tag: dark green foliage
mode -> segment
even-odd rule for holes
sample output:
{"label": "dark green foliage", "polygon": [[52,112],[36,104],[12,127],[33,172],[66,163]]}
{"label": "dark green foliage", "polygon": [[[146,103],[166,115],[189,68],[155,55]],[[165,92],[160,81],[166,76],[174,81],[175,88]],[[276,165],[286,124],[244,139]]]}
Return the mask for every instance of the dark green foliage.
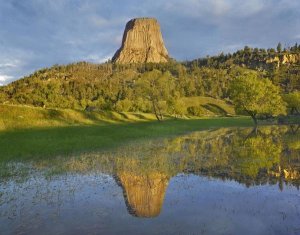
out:
{"label": "dark green foliage", "polygon": [[277,46],[277,51],[279,54],[282,50],[282,44],[279,42]]}

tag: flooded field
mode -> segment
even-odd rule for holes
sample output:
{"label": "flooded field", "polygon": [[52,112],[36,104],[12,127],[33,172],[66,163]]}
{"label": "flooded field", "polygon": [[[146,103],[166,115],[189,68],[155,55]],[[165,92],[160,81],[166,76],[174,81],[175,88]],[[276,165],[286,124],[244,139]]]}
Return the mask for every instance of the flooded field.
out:
{"label": "flooded field", "polygon": [[247,128],[216,129],[196,132],[170,138],[135,142],[111,151],[86,153],[78,155],[45,158],[41,157],[35,160],[2,162],[0,172],[0,234],[153,234],[300,234],[300,130],[298,126],[271,126],[259,128],[256,132]]}

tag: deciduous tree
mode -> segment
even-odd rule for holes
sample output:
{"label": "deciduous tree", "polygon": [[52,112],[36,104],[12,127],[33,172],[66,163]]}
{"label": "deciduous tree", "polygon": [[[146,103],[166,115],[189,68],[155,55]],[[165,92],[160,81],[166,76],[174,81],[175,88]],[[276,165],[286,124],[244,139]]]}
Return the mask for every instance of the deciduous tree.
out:
{"label": "deciduous tree", "polygon": [[243,74],[232,81],[230,87],[230,96],[236,108],[237,112],[245,112],[252,117],[253,120],[256,126],[257,124],[257,115],[274,116],[287,113],[286,112],[285,104],[280,95],[279,87],[275,86],[270,80],[263,78],[259,78],[256,73],[252,73],[248,72]]}

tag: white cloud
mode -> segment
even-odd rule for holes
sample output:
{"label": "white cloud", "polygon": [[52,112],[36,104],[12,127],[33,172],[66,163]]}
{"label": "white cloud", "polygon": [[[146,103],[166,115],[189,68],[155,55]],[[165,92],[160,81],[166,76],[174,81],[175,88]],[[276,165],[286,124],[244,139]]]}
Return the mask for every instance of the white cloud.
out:
{"label": "white cloud", "polygon": [[0,81],[3,82],[7,80],[13,78],[11,76],[5,75],[1,75],[0,73]]}
{"label": "white cloud", "polygon": [[233,2],[232,0],[231,10],[232,8],[231,14],[234,14],[240,17],[248,17],[248,16],[256,14],[263,10],[267,5],[267,1],[257,0],[245,1],[244,0],[242,5],[240,2],[240,0],[234,0]]}
{"label": "white cloud", "polygon": [[122,18],[124,17],[112,18],[105,18],[98,15],[91,15],[93,16],[89,16],[89,21],[97,26],[105,27],[109,27],[113,26],[123,23],[128,19]]}
{"label": "white cloud", "polygon": [[226,14],[231,8],[231,7],[228,1],[218,0],[213,0],[211,1],[212,7],[211,7],[213,14],[214,14],[218,16],[220,16]]}
{"label": "white cloud", "polygon": [[97,26],[102,27],[109,26],[112,22],[109,20],[99,16],[95,15],[91,16],[90,19],[91,23]]}
{"label": "white cloud", "polygon": [[87,56],[86,57],[84,60],[94,63],[103,63],[107,61],[112,58],[112,55],[111,54],[107,55],[101,56],[97,54],[91,54]]}
{"label": "white cloud", "polygon": [[243,18],[257,13],[264,9],[267,5],[268,1],[259,0],[243,1],[242,4],[240,0],[187,0],[183,1],[179,0],[170,1],[165,4],[165,10],[172,11],[183,14],[187,16],[199,18],[203,18],[209,21],[213,20],[213,17],[228,17],[238,18],[242,17]]}
{"label": "white cloud", "polygon": [[12,68],[16,67],[20,64],[18,60],[11,60],[13,61],[8,61],[0,63],[0,69],[5,69]]}
{"label": "white cloud", "polygon": [[8,75],[0,74],[0,86],[2,86],[12,80],[14,77]]}
{"label": "white cloud", "polygon": [[0,64],[0,69],[5,68],[17,67],[16,66],[16,64],[6,63],[2,63],[4,64]]}

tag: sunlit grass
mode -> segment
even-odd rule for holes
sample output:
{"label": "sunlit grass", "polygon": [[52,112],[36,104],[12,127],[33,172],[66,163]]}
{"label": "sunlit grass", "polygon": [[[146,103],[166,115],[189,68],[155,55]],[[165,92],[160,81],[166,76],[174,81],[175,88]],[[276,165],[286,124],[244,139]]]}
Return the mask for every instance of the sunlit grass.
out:
{"label": "sunlit grass", "polygon": [[207,113],[211,115],[215,115],[217,113],[213,113],[208,107],[210,106],[215,107],[221,111],[223,111],[228,114],[231,115],[235,115],[235,113],[234,106],[230,104],[223,100],[216,99],[211,97],[206,97],[199,96],[195,97],[185,97],[181,98],[182,100],[186,105],[186,107],[197,106],[201,106],[206,109],[207,109]]}
{"label": "sunlit grass", "polygon": [[7,160],[15,158],[22,159],[36,157],[40,158],[58,155],[66,155],[81,152],[86,152],[116,147],[122,145],[126,145],[128,142],[184,134],[189,132],[211,128],[241,126],[251,126],[253,122],[248,118],[245,117],[241,118],[218,118],[190,120],[166,120],[162,122],[143,122],[116,124],[94,125],[87,125],[41,128],[4,131],[0,132],[0,160]]}
{"label": "sunlit grass", "polygon": [[[78,110],[64,109],[49,109],[20,105],[0,105],[0,131],[7,130],[42,127],[58,127],[74,125],[104,125],[114,123],[122,123],[126,122],[130,123],[146,121],[152,121],[156,120],[155,115],[150,113],[143,113],[121,112],[108,111],[90,112]],[[182,99],[186,103],[186,107],[192,106],[207,105],[217,109],[224,110],[224,112],[230,115],[234,115],[234,110],[232,106],[223,101],[208,97],[187,97]],[[211,111],[207,109],[207,113],[212,116],[216,115]]]}
{"label": "sunlit grass", "polygon": [[77,110],[65,109],[47,109],[36,107],[25,106],[9,105],[0,105],[0,131],[5,130],[20,129],[36,127],[57,127],[73,125],[105,125],[111,123],[133,122],[148,121],[152,121],[156,119],[154,114],[126,113],[119,113],[110,111],[96,112],[89,112]]}

